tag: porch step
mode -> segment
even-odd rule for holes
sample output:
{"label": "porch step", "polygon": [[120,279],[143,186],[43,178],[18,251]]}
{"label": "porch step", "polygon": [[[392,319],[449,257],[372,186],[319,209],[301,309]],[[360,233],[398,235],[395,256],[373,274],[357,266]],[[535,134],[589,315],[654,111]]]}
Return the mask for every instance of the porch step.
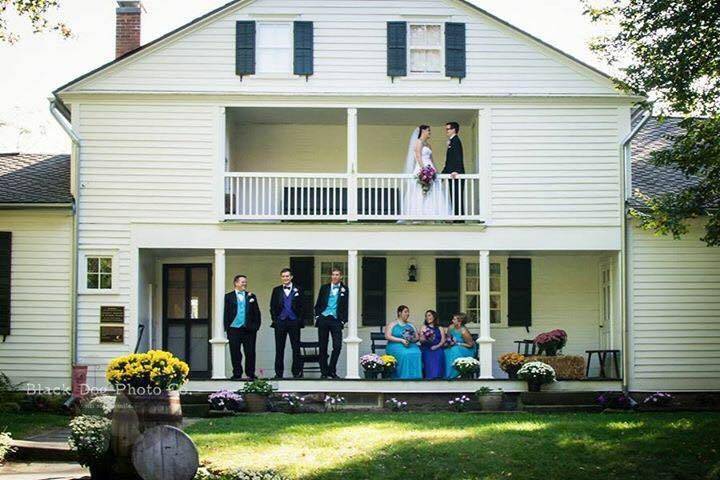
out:
{"label": "porch step", "polygon": [[558,413],[581,412],[602,412],[603,408],[598,405],[525,405],[522,409],[523,411],[531,413]]}
{"label": "porch step", "polygon": [[74,451],[71,450],[67,442],[54,442],[23,440],[12,440],[12,446],[16,449],[12,456],[14,460],[37,461],[50,461],[54,462],[63,461],[76,461],[77,457]]}

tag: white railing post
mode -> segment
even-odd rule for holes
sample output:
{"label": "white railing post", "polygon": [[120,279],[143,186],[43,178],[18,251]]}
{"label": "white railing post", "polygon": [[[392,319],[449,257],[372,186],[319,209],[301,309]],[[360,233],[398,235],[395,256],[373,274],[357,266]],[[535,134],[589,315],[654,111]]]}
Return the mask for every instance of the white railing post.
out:
{"label": "white railing post", "polygon": [[347,108],[347,173],[348,177],[347,194],[347,213],[348,221],[356,221],[358,212],[357,209],[357,173],[358,143],[358,121],[357,117],[358,113],[356,108]]}
{"label": "white railing post", "polygon": [[495,340],[491,338],[490,323],[490,272],[489,251],[484,250],[479,252],[480,302],[480,333],[478,341],[480,368],[480,378],[493,378],[492,369],[493,361],[492,346]]}
{"label": "white railing post", "polygon": [[351,379],[359,379],[359,346],[362,341],[358,334],[358,296],[359,292],[358,283],[358,250],[348,250],[347,275],[349,292],[348,315],[348,331],[344,342],[346,346],[347,357],[346,366],[346,378]]}
{"label": "white railing post", "polygon": [[224,249],[215,249],[214,253],[213,278],[213,306],[212,327],[213,337],[210,341],[212,352],[212,379],[226,379],[226,346],[228,343],[224,330],[224,305],[225,285],[225,274],[226,270],[225,265],[226,258]]}

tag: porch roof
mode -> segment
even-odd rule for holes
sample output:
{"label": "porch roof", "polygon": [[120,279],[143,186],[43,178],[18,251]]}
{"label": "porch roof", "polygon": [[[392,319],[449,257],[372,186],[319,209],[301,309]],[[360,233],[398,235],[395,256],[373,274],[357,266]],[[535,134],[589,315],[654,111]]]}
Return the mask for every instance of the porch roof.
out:
{"label": "porch roof", "polygon": [[36,204],[40,205],[53,204],[71,204],[73,200],[70,190],[70,156],[65,154],[57,155],[48,154],[0,153],[0,204]]}

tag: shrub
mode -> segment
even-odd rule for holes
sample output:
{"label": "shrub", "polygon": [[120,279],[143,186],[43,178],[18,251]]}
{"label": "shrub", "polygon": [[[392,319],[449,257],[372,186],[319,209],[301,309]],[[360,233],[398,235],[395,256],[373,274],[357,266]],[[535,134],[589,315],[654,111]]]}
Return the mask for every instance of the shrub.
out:
{"label": "shrub", "polygon": [[529,383],[538,383],[543,384],[552,383],[556,377],[554,369],[549,365],[542,362],[535,361],[526,363],[522,366],[518,372],[518,378],[526,381]]}
{"label": "shrub", "polygon": [[273,392],[273,388],[271,384],[267,381],[262,379],[256,379],[243,384],[243,394],[256,394],[264,396],[270,396]]}
{"label": "shrub", "polygon": [[326,395],[324,400],[325,404],[326,410],[333,411],[337,411],[340,407],[342,405],[346,403],[346,401],[344,397],[338,395],[332,396],[334,395]]}
{"label": "shrub", "polygon": [[92,398],[85,402],[82,408],[82,413],[85,415],[108,417],[112,414],[115,405],[116,397],[109,395],[99,395]]}
{"label": "shrub", "polygon": [[11,446],[12,441],[11,434],[7,432],[0,432],[0,465],[4,462],[8,454],[9,454],[15,451],[15,447]]}
{"label": "shrub", "polygon": [[81,465],[89,467],[102,464],[108,460],[111,432],[111,421],[103,417],[91,415],[81,415],[73,419],[70,423],[70,428],[71,432],[69,442],[70,447],[78,453],[78,460]]}
{"label": "shrub", "polygon": [[385,402],[385,406],[391,410],[397,412],[402,411],[406,411],[408,407],[408,403],[405,401],[401,401],[393,397]]}
{"label": "shrub", "polygon": [[287,404],[289,408],[289,413],[295,413],[299,412],[302,408],[305,402],[305,398],[293,393],[284,393],[281,397]]}
{"label": "shrub", "polygon": [[186,381],[189,371],[188,364],[180,360],[169,352],[157,350],[151,350],[146,353],[132,354],[119,357],[112,360],[107,367],[106,376],[109,383],[116,387],[121,386],[132,389],[144,389],[179,390]]}
{"label": "shrub", "polygon": [[448,401],[448,406],[452,409],[458,412],[462,412],[466,410],[469,406],[470,398],[465,395],[460,396]]}
{"label": "shrub", "polygon": [[208,400],[213,410],[222,411],[239,412],[245,408],[245,400],[240,394],[224,389],[209,395]]}

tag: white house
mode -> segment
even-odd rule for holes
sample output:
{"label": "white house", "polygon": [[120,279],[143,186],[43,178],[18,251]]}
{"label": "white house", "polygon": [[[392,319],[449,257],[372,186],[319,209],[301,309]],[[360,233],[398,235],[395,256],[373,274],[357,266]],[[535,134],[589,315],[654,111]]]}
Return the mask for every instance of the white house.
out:
{"label": "white house", "polygon": [[[499,354],[518,349],[516,342],[559,327],[569,333],[564,353],[585,356],[587,350],[618,350],[622,379],[560,383],[552,388],[596,390],[719,390],[720,370],[712,361],[720,356],[720,250],[705,247],[696,234],[679,241],[657,237],[633,227],[624,212],[634,186],[656,193],[673,185],[673,177],[648,165],[646,155],[660,126],[631,114],[638,97],[617,89],[608,76],[462,0],[352,0],[344,1],[236,0],[144,46],[139,47],[140,2],[118,1],[118,58],[54,91],[50,108],[73,138],[71,189],[75,202],[69,258],[77,256],[66,339],[73,363],[90,366],[90,381],[102,385],[107,360],[136,349],[165,348],[187,359],[192,369],[191,389],[208,390],[231,385],[228,347],[222,324],[223,297],[236,273],[245,273],[262,306],[263,324],[258,339],[258,367],[271,376],[274,351],[267,304],[282,267],[293,267],[296,281],[315,295],[334,265],[343,267],[351,296],[340,371],[347,380],[359,378],[359,356],[371,350],[370,336],[393,318],[396,305],[408,304],[416,325],[427,308],[437,309],[444,321],[456,310],[467,311],[479,342],[480,380],[434,382],[281,380],[281,391],[467,391],[483,384],[522,391],[524,384],[507,380],[495,361]],[[457,120],[465,150],[462,207],[445,215],[419,215],[404,208],[403,197],[414,179],[403,171],[409,134],[420,124],[432,125],[436,164],[444,165],[444,123]],[[47,362],[35,349],[26,359],[27,371],[12,370],[15,380],[23,380]],[[643,144],[636,163],[627,145],[639,130]],[[0,369],[8,369],[9,344],[0,344]],[[303,329],[303,342],[317,339],[314,327]],[[21,339],[28,348],[35,342],[31,327]],[[10,295],[15,313],[16,281],[13,273]],[[54,382],[67,382],[68,372],[56,371]],[[0,232],[8,228],[4,211],[0,216]]]}

